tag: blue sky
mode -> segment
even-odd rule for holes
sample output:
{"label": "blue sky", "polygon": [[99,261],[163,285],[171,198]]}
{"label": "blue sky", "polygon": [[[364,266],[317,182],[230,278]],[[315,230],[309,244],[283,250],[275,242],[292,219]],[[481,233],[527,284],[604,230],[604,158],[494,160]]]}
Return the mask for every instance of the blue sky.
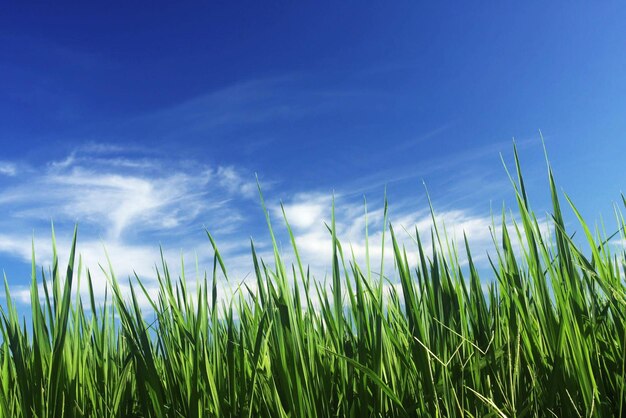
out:
{"label": "blue sky", "polygon": [[92,269],[103,259],[102,245],[107,248],[121,277],[135,271],[149,278],[161,244],[171,260],[198,255],[199,265],[210,261],[211,255],[203,227],[212,230],[241,279],[250,271],[248,240],[252,235],[263,251],[269,250],[255,184],[258,175],[277,224],[280,200],[284,202],[309,261],[323,274],[329,250],[323,220],[328,220],[332,193],[337,197],[340,234],[358,250],[363,231],[363,195],[367,197],[373,224],[379,219],[384,189],[387,185],[394,223],[428,227],[423,180],[441,217],[469,235],[479,250],[489,245],[490,210],[511,201],[512,194],[499,155],[511,162],[511,138],[517,139],[536,210],[544,210],[547,196],[543,152],[538,132],[541,128],[559,184],[573,198],[585,216],[595,220],[604,215],[611,226],[612,203],[619,201],[626,174],[622,164],[626,149],[626,6],[621,2],[598,3],[486,2],[480,5],[442,2],[341,2],[229,2],[128,4],[4,4],[0,18],[0,264],[17,293],[28,283],[30,246],[33,230],[40,262],[49,262],[50,220],[54,220],[60,244],[66,246],[74,223],[79,222],[81,253]]}

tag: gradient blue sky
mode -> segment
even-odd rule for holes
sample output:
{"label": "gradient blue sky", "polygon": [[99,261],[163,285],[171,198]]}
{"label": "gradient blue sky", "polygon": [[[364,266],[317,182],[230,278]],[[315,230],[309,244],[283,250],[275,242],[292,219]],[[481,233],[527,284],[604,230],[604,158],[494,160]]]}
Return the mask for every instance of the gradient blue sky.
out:
{"label": "gradient blue sky", "polygon": [[200,265],[211,257],[203,226],[212,230],[241,277],[249,272],[248,239],[252,235],[264,251],[268,247],[253,174],[258,173],[273,214],[278,216],[277,203],[283,200],[311,263],[323,269],[328,248],[322,220],[328,218],[332,191],[336,192],[341,236],[358,247],[362,231],[362,198],[367,196],[374,224],[379,218],[384,186],[388,186],[393,221],[428,228],[423,180],[442,218],[466,231],[477,247],[487,246],[491,206],[497,211],[513,197],[498,153],[511,162],[511,138],[518,140],[536,210],[544,210],[547,194],[542,148],[538,132],[541,128],[559,182],[588,218],[610,217],[626,178],[626,4],[622,2],[528,2],[309,2],[191,2],[30,4],[6,1],[0,10],[0,263],[16,290],[28,283],[30,243],[33,232],[42,264],[49,260],[49,223],[53,218],[61,245],[66,245],[74,222],[80,222],[80,249],[92,268],[102,259],[102,244],[106,245],[122,276],[136,269],[140,275],[150,276],[160,243],[171,258],[198,253]]}

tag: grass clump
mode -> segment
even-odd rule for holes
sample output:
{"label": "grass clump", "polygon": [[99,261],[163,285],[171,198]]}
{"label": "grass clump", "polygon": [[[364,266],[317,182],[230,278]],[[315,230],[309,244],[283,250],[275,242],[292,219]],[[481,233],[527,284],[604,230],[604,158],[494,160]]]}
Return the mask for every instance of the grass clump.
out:
{"label": "grass clump", "polygon": [[[548,177],[553,206],[550,218],[552,233],[547,239],[529,205],[515,152],[518,175],[513,183],[519,211],[519,222],[508,223],[504,217],[491,261],[493,281],[486,290],[466,241],[467,268],[462,268],[455,251],[436,227],[432,231],[433,252],[426,255],[417,230],[418,265],[411,265],[390,224],[387,231],[399,286],[385,286],[384,270],[372,271],[368,257],[364,268],[344,252],[335,232],[334,217],[329,228],[333,240],[331,290],[312,278],[300,259],[293,235],[285,218],[297,262],[289,267],[282,261],[268,217],[268,224],[274,247],[274,266],[264,263],[250,245],[257,291],[243,288],[226,304],[218,304],[218,274],[228,274],[213,238],[208,235],[214,250],[214,269],[191,291],[183,275],[173,279],[164,260],[157,274],[160,291],[152,298],[137,277],[127,297],[110,269],[111,295],[103,304],[96,303],[89,271],[80,279],[81,266],[75,267],[75,234],[69,264],[63,275],[55,251],[51,273],[37,272],[33,250],[30,324],[20,320],[5,280],[6,300],[1,308],[0,379],[0,417],[267,417],[560,416],[623,416],[625,403],[626,318],[625,251],[612,252],[607,238],[593,233],[570,202],[589,246],[584,250],[574,243],[566,229],[551,170]],[[77,289],[82,280],[89,288],[89,301],[83,301]],[[140,309],[139,293],[149,298],[149,310]],[[618,214],[619,234],[624,238],[624,220]]]}

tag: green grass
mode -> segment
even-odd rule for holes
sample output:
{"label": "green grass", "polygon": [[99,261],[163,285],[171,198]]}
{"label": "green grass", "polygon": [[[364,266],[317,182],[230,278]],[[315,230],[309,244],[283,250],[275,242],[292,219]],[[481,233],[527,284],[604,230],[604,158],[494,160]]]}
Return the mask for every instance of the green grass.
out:
{"label": "green grass", "polygon": [[[415,248],[403,248],[390,224],[383,239],[383,251],[393,251],[395,266],[370,266],[368,242],[365,265],[360,266],[336,238],[334,214],[328,230],[333,239],[331,288],[311,276],[299,257],[295,239],[285,218],[297,263],[288,266],[283,262],[267,215],[274,251],[274,262],[260,260],[251,242],[251,253],[257,289],[253,292],[244,286],[225,304],[218,303],[218,277],[228,273],[212,236],[208,237],[215,250],[213,268],[198,285],[188,286],[184,276],[172,278],[164,260],[157,276],[160,291],[143,311],[138,299],[148,296],[143,284],[135,277],[130,296],[122,293],[112,269],[108,270],[111,291],[105,303],[96,302],[89,272],[81,279],[74,242],[67,271],[62,272],[55,252],[51,273],[37,270],[33,251],[30,323],[21,320],[5,281],[6,299],[1,308],[0,383],[0,417],[64,417],[87,416],[114,417],[260,417],[551,416],[623,416],[625,412],[626,309],[625,254],[604,236],[591,230],[568,200],[588,243],[580,248],[566,231],[559,197],[550,170],[549,183],[553,206],[550,218],[552,234],[546,239],[528,203],[516,153],[517,174],[512,181],[519,211],[514,220],[502,217],[488,276],[495,279],[486,290],[466,244],[463,264],[448,238],[436,228],[429,232],[435,245],[431,254],[424,254],[419,234]],[[385,286],[385,268],[399,280],[400,286]],[[624,239],[624,218],[616,211],[618,238]],[[419,253],[417,265],[409,265],[408,252]],[[80,285],[89,287],[89,300],[81,300]]]}

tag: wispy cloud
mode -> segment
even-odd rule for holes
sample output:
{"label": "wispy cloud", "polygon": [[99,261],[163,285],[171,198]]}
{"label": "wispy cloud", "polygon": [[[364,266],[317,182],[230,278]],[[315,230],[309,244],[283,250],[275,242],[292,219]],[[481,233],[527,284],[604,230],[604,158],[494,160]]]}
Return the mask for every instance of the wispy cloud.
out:
{"label": "wispy cloud", "polygon": [[[0,252],[28,262],[31,257],[31,237],[35,229],[35,244],[38,263],[49,266],[52,259],[49,236],[50,220],[55,221],[59,251],[62,255],[70,246],[70,233],[74,222],[79,224],[79,251],[85,264],[98,276],[99,264],[106,265],[105,247],[121,278],[136,274],[154,279],[154,263],[159,261],[159,240],[163,246],[166,256],[171,260],[179,260],[182,252],[191,263],[199,255],[201,261],[209,261],[208,247],[203,232],[203,225],[210,225],[215,233],[226,238],[237,231],[232,225],[245,223],[244,208],[250,204],[251,191],[256,187],[252,173],[243,174],[239,168],[230,166],[211,167],[192,161],[176,161],[167,158],[141,155],[131,156],[122,147],[94,146],[78,148],[65,158],[36,167],[25,167],[24,174],[0,185],[0,211],[3,215],[0,239]],[[105,281],[101,278],[98,282],[103,286]]]}
{"label": "wispy cloud", "polygon": [[283,142],[293,139],[283,135],[295,126],[306,126],[313,121],[318,121],[320,117],[365,109],[367,103],[380,98],[383,93],[370,90],[366,87],[353,88],[320,86],[320,81],[310,74],[292,73],[280,76],[261,78],[240,82],[181,101],[131,118],[123,124],[124,133],[138,128],[157,138],[171,141],[175,138],[185,140],[199,136],[211,141],[215,147],[227,147],[235,141],[245,154],[278,141]]}
{"label": "wispy cloud", "polygon": [[448,130],[452,124],[446,124],[436,128],[418,135],[405,141],[399,143],[391,148],[394,152],[405,151],[415,148],[419,145],[425,142],[433,139],[439,136]]}
{"label": "wispy cloud", "polygon": [[221,202],[234,197],[240,198],[249,195],[254,183],[245,181],[235,167],[208,167],[196,164],[181,165],[168,160],[146,159],[133,160],[117,156],[107,158],[75,153],[65,159],[51,162],[43,170],[30,172],[28,176],[3,190],[0,205],[15,218],[37,221],[62,221],[83,222],[96,227],[107,239],[120,240],[125,233],[170,230],[195,220],[210,209],[213,213],[226,212]]}
{"label": "wispy cloud", "polygon": [[0,161],[0,175],[11,176],[15,176],[17,173],[17,168],[16,164],[4,161]]}
{"label": "wispy cloud", "polygon": [[[467,176],[469,167],[473,168],[476,174],[484,175],[487,166],[490,170],[498,166],[498,154],[511,149],[511,141],[502,141],[464,151],[456,151],[452,150],[443,157],[430,159],[426,162],[400,167],[395,166],[388,169],[374,171],[370,174],[352,181],[348,187],[353,194],[360,194],[378,187],[415,180],[444,179],[449,182],[461,183]],[[532,138],[517,141],[517,148],[522,150],[533,144],[538,145],[539,138]],[[390,150],[387,155],[382,156],[392,159],[396,150]],[[445,131],[443,127],[441,132],[437,130],[432,132],[431,137]],[[499,172],[497,178],[501,180],[503,172]],[[487,157],[491,158],[489,164],[484,163]]]}
{"label": "wispy cloud", "polygon": [[[330,274],[332,251],[331,237],[326,225],[330,225],[331,217],[332,197],[318,194],[298,194],[283,204],[286,216],[293,230],[301,257],[320,278]],[[492,234],[498,237],[501,233],[501,219],[493,219],[491,213],[477,213],[472,210],[460,208],[435,211],[435,219],[442,235],[446,235],[453,248],[459,249],[459,260],[463,265],[467,259],[464,250],[464,234],[468,237],[474,260],[484,267],[488,266],[487,254],[495,249]],[[411,264],[416,265],[419,256],[415,233],[419,231],[426,258],[432,254],[433,246],[430,233],[434,225],[431,213],[428,208],[409,207],[399,201],[398,207],[390,206],[389,221],[393,226],[400,245],[405,246]],[[362,202],[356,202],[343,196],[335,196],[337,236],[342,243],[347,261],[351,260],[352,254],[359,265],[364,267],[366,258],[365,208]],[[382,241],[384,213],[382,207],[368,209],[367,216],[370,262],[377,272],[382,257]],[[393,277],[394,260],[388,234],[384,260],[389,277]],[[276,219],[282,218],[282,209],[278,206],[273,206],[272,213]],[[284,241],[285,256],[290,257],[288,241]]]}
{"label": "wispy cloud", "polygon": [[239,83],[216,91],[195,97],[183,102],[137,118],[135,123],[155,125],[166,132],[172,127],[178,136],[183,132],[188,134],[192,132],[216,132],[221,129],[238,129],[267,122],[271,120],[296,120],[311,111],[302,107],[306,97],[306,92],[288,90],[293,77],[281,77],[281,78],[257,80]]}
{"label": "wispy cloud", "polygon": [[[74,222],[80,223],[79,250],[83,262],[96,277],[96,291],[103,294],[106,283],[98,267],[107,264],[105,248],[119,277],[123,279],[136,273],[145,280],[149,291],[156,291],[155,265],[160,259],[159,242],[167,260],[176,262],[183,257],[192,267],[197,259],[201,270],[209,268],[213,258],[202,227],[206,225],[215,233],[232,280],[223,284],[227,290],[245,278],[252,283],[252,267],[248,237],[253,236],[260,254],[268,261],[272,260],[267,232],[263,227],[263,217],[258,205],[253,174],[233,166],[207,166],[195,161],[178,161],[137,151],[127,152],[124,148],[95,144],[77,149],[65,158],[37,167],[26,167],[23,175],[1,184],[0,210],[3,214],[0,253],[14,256],[25,262],[30,261],[32,232],[35,227],[35,245],[38,264],[50,265],[52,258],[49,236],[49,220],[56,221],[61,262],[65,262],[70,244],[70,233]],[[330,274],[332,241],[326,225],[331,223],[332,194],[303,190],[284,199],[284,210],[294,232],[301,257],[316,278],[322,280]],[[464,232],[469,238],[476,261],[486,264],[486,252],[493,247],[491,232],[499,233],[499,224],[493,227],[490,213],[483,213],[461,207],[446,207],[437,212],[437,220],[445,227],[451,243],[461,249]],[[337,234],[349,261],[352,253],[359,265],[364,265],[366,256],[365,236],[366,220],[362,200],[351,193],[337,192],[335,196]],[[422,234],[425,252],[430,255],[433,244],[430,240],[431,215],[427,207],[415,207],[405,199],[391,203],[390,219],[401,245],[405,245],[411,262],[416,264],[418,255],[414,240],[415,227]],[[377,271],[382,255],[383,208],[369,207],[367,222],[369,233],[371,266]],[[294,260],[275,191],[270,191],[268,203],[282,251],[288,264]],[[393,277],[393,256],[388,239],[384,262],[388,276]],[[24,285],[18,285],[17,291],[27,296]]]}

